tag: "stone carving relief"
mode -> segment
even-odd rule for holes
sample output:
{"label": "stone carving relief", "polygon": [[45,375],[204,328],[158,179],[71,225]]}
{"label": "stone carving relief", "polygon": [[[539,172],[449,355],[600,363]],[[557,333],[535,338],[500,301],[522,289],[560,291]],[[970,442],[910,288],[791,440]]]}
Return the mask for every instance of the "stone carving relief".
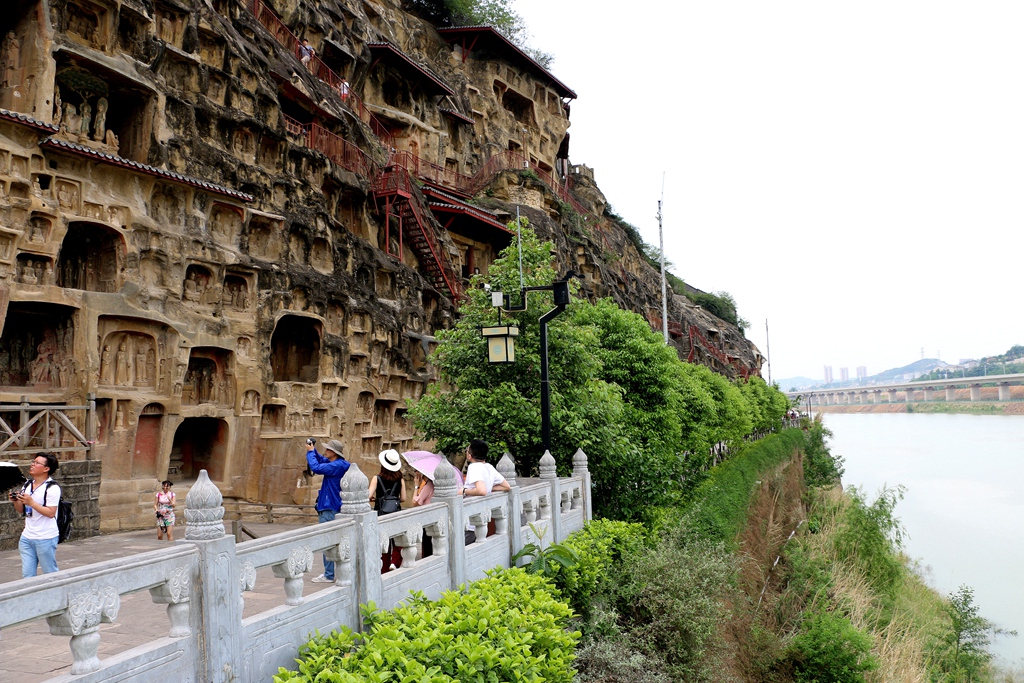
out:
{"label": "stone carving relief", "polygon": [[222,204],[214,204],[210,219],[210,230],[215,237],[225,242],[232,243],[238,235],[241,229],[243,217],[237,208]]}
{"label": "stone carving relief", "polygon": [[183,404],[197,405],[207,403],[226,405],[234,405],[234,379],[229,367],[230,361],[230,352],[220,349],[198,348],[192,350],[184,379],[181,398]]}
{"label": "stone carving relief", "polygon": [[15,320],[9,320],[0,343],[0,385],[34,387],[38,389],[55,388],[67,388],[75,383],[78,367],[73,355],[74,328],[71,319],[54,321],[42,327],[16,324]]}
{"label": "stone carving relief", "polygon": [[21,42],[13,31],[9,31],[0,45],[0,89],[7,88],[16,88],[21,85]]}
{"label": "stone carving relief", "polygon": [[80,194],[78,184],[63,180],[58,180],[56,188],[59,207],[64,211],[74,214],[79,214]]}
{"label": "stone carving relief", "polygon": [[243,277],[232,275],[226,275],[222,291],[222,302],[225,309],[241,312],[246,311],[249,307],[249,285],[247,280]]}
{"label": "stone carving relief", "polygon": [[17,271],[16,278],[17,282],[28,285],[43,285],[54,284],[55,281],[53,269],[52,260],[44,257],[34,258],[29,255],[22,254],[17,257]]}
{"label": "stone carving relief", "polygon": [[215,284],[211,271],[204,266],[193,264],[188,267],[182,289],[182,301],[200,305],[213,305],[220,303],[222,288]]}
{"label": "stone carving relief", "polygon": [[259,392],[252,390],[248,390],[243,395],[242,407],[241,408],[242,412],[246,414],[255,414],[260,412],[260,402],[261,398]]}
{"label": "stone carving relief", "polygon": [[158,355],[156,342],[151,335],[131,332],[116,332],[107,335],[100,350],[100,374],[99,381],[101,385],[125,387],[155,387],[157,382]]}

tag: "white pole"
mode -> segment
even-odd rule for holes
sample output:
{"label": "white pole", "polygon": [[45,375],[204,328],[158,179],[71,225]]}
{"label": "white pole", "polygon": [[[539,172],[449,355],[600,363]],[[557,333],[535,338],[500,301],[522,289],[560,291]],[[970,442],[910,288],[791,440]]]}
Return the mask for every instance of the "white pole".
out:
{"label": "white pole", "polygon": [[662,208],[664,193],[664,182],[665,174],[663,171],[662,197],[658,202],[658,208],[657,217],[659,225],[659,244],[661,275],[663,333],[665,344],[669,343],[667,303],[667,288],[664,246],[662,222]]}

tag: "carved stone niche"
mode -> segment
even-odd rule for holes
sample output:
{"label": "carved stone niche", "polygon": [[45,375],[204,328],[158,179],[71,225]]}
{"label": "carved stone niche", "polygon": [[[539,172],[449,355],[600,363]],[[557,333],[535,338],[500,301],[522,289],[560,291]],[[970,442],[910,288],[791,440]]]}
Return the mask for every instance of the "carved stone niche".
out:
{"label": "carved stone niche", "polygon": [[0,261],[9,263],[14,255],[14,244],[19,235],[9,232],[4,231],[0,233]]}
{"label": "carved stone niche", "polygon": [[329,241],[323,238],[314,238],[310,251],[309,258],[310,265],[317,270],[324,273],[330,273],[334,271],[333,255],[331,245]]}
{"label": "carved stone niche", "polygon": [[247,249],[249,254],[254,257],[270,261],[279,261],[283,254],[283,219],[270,216],[253,214],[249,220],[248,231]]}
{"label": "carved stone niche", "polygon": [[26,223],[22,242],[27,248],[34,249],[42,249],[48,242],[52,231],[53,221],[50,217],[44,215],[33,213]]}
{"label": "carved stone niche", "polygon": [[185,16],[161,4],[157,4],[155,8],[154,31],[157,38],[177,48],[181,48],[183,35],[187,25]]}
{"label": "carved stone niche", "polygon": [[225,275],[222,291],[223,310],[227,312],[235,312],[244,313],[250,309],[252,298],[250,292],[253,278],[249,273],[235,272],[230,272]]}
{"label": "carved stone niche", "polygon": [[149,216],[158,223],[165,226],[175,226],[179,227],[184,225],[184,213],[182,200],[170,186],[157,186],[154,190],[150,200],[149,209]]}
{"label": "carved stone niche", "polygon": [[213,273],[208,267],[198,264],[192,264],[187,267],[185,278],[182,285],[182,301],[198,305],[214,305],[218,303],[221,296],[220,287],[216,286]]}
{"label": "carved stone niche", "polygon": [[252,390],[244,391],[241,408],[241,414],[259,414],[261,410],[261,397],[258,391]]}
{"label": "carved stone niche", "polygon": [[233,406],[235,399],[235,385],[233,369],[233,354],[230,350],[213,347],[194,347],[191,351],[183,385],[181,400],[183,405],[191,405],[210,404],[226,406]]}
{"label": "carved stone niche", "polygon": [[81,197],[79,183],[63,179],[58,179],[56,183],[56,195],[59,207],[63,212],[74,215],[81,215]]}
{"label": "carved stone niche", "polygon": [[260,429],[261,434],[276,433],[285,433],[286,406],[278,404],[267,404],[262,407]]}
{"label": "carved stone niche", "polygon": [[97,326],[98,337],[100,341],[98,350],[99,368],[98,382],[100,386],[156,392],[166,395],[170,392],[171,372],[168,349],[177,348],[178,336],[173,329],[161,323],[142,319],[111,316],[100,316]]}
{"label": "carved stone niche", "polygon": [[50,257],[40,256],[33,254],[19,253],[17,257],[17,264],[16,281],[21,284],[28,285],[47,285],[54,284],[55,280],[53,268],[53,261]]}
{"label": "carved stone niche", "polygon": [[116,292],[120,286],[120,274],[124,259],[125,247],[123,238],[117,231],[100,224],[84,222],[71,222],[63,240],[57,266],[57,282],[60,287],[99,292]]}
{"label": "carved stone niche", "polygon": [[118,14],[117,39],[118,48],[122,51],[136,57],[140,56],[144,49],[144,45],[147,38],[150,21],[148,17],[138,12],[129,3],[121,3]]}
{"label": "carved stone niche", "polygon": [[209,229],[212,236],[219,241],[228,244],[233,244],[240,233],[244,217],[244,210],[236,206],[219,202],[214,202],[209,216]]}
{"label": "carved stone niche", "polygon": [[73,320],[74,309],[66,306],[44,303],[12,302],[9,306],[0,343],[0,385],[8,387],[21,387],[26,390],[46,391],[77,386],[79,364],[74,358],[75,326]]}
{"label": "carved stone niche", "polygon": [[67,36],[95,50],[103,50],[105,46],[110,45],[111,30],[109,24],[110,12],[104,7],[85,0],[71,0],[65,4],[64,19],[64,29]]}
{"label": "carved stone niche", "polygon": [[313,383],[318,381],[322,332],[322,323],[314,318],[296,315],[285,315],[278,320],[271,341],[271,363],[275,382],[298,382]]}

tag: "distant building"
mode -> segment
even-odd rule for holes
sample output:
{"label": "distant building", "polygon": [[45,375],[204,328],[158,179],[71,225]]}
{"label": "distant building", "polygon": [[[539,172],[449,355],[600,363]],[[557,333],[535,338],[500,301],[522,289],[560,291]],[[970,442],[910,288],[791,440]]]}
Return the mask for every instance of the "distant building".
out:
{"label": "distant building", "polygon": [[867,371],[866,366],[858,366],[856,369],[856,376],[858,381],[865,381],[867,378]]}
{"label": "distant building", "polygon": [[824,370],[825,382],[827,384],[833,382],[833,373],[832,366],[824,366]]}
{"label": "distant building", "polygon": [[849,369],[846,367],[840,367],[840,377],[842,382],[845,382],[849,380]]}

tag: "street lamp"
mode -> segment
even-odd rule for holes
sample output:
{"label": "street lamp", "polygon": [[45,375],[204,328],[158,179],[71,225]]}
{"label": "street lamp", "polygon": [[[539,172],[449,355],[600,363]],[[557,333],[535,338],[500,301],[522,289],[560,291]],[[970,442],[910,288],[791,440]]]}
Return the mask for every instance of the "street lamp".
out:
{"label": "street lamp", "polygon": [[[527,293],[533,291],[552,291],[555,307],[540,317],[541,407],[542,429],[542,444],[545,451],[550,451],[551,441],[549,368],[547,333],[548,323],[564,311],[570,300],[569,294],[568,279],[576,274],[571,271],[562,279],[547,286],[522,287],[519,305],[512,306],[508,296],[499,291],[491,292],[492,305],[499,309],[499,322],[501,311],[516,312],[527,310]],[[490,362],[514,362],[514,349],[510,360],[492,360],[492,344],[499,344],[496,355],[501,358],[500,338],[504,338],[506,343],[511,345],[511,337],[518,336],[518,328],[510,326],[497,326],[482,329],[487,330],[508,330],[503,333],[488,334],[483,331],[483,336],[488,337],[488,354]],[[515,333],[509,333],[514,329]]]}
{"label": "street lamp", "polygon": [[487,339],[488,361],[492,364],[506,364],[515,362],[514,338],[518,336],[519,330],[517,326],[506,325],[485,327],[481,329],[482,336]]}

